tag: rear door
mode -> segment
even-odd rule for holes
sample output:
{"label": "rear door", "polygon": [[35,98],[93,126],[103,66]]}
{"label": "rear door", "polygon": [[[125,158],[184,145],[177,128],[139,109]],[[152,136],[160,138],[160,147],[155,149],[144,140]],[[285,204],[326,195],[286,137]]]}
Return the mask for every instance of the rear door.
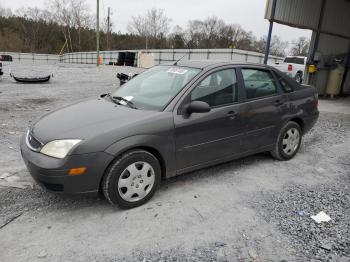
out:
{"label": "rear door", "polygon": [[288,110],[287,101],[288,97],[281,89],[277,80],[271,70],[260,67],[242,67],[240,70],[240,75],[244,88],[244,98],[245,102],[242,105],[242,111],[245,134],[245,139],[242,145],[243,152],[257,151],[261,149],[268,148],[275,143],[279,131],[283,122],[283,116],[287,114]]}
{"label": "rear door", "polygon": [[[223,68],[217,70],[211,71],[198,81],[182,101],[178,111],[174,113],[177,167],[179,171],[181,170],[221,159],[239,153],[241,149],[240,144],[243,134],[242,119],[240,113],[240,106],[238,103],[238,86],[235,68]],[[202,101],[208,103],[211,107],[211,111],[207,113],[194,113],[187,117],[181,111],[182,107],[192,101]]]}

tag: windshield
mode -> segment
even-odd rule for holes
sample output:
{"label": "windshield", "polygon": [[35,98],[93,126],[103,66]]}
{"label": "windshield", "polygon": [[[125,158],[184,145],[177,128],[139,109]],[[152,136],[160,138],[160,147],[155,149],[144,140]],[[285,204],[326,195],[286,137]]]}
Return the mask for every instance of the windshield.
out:
{"label": "windshield", "polygon": [[111,96],[122,97],[130,101],[138,108],[143,108],[153,110],[162,110],[182,89],[186,84],[194,78],[200,71],[201,69],[175,66],[156,66],[144,72],[123,85],[114,92]]}

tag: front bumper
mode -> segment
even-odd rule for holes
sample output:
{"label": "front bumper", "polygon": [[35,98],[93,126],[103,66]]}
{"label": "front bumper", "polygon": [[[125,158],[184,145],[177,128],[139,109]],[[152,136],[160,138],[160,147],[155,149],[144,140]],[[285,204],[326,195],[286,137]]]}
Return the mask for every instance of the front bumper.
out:
{"label": "front bumper", "polygon": [[[33,179],[42,187],[51,192],[71,194],[84,193],[97,193],[99,190],[100,182],[105,171],[109,164],[113,160],[113,156],[104,152],[100,152],[76,155],[69,155],[63,159],[58,159],[41,154],[33,151],[28,148],[25,141],[25,135],[21,139],[20,145],[22,157]],[[76,176],[69,176],[68,173],[69,169],[74,168],[78,168],[86,166],[87,170],[84,174]]]}

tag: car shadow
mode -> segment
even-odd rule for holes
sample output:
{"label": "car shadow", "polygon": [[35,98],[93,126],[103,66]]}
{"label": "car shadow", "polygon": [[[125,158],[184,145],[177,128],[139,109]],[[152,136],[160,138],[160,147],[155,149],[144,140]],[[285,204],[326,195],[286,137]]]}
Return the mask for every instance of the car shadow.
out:
{"label": "car shadow", "polygon": [[[68,212],[93,208],[96,213],[96,208],[103,212],[109,213],[118,212],[124,211],[116,206],[111,206],[102,194],[97,195],[63,195],[50,193],[36,185],[33,189],[25,189],[5,188],[0,191],[0,201],[4,213],[19,212],[35,211],[44,212],[63,211]],[[146,209],[157,204],[157,195],[165,193],[166,191],[180,187],[186,183],[202,183],[207,180],[218,179],[228,175],[235,176],[242,167],[251,165],[261,161],[273,161],[270,155],[265,153],[258,154],[216,165],[163,180],[161,184],[159,192],[154,196],[153,200],[138,208],[142,208]]]}
{"label": "car shadow", "polygon": [[230,176],[235,175],[242,167],[251,165],[261,161],[267,161],[269,160],[274,161],[269,153],[259,153],[257,154],[238,159],[229,161],[211,166],[187,173],[186,173],[166,179],[163,179],[160,190],[163,191],[171,187],[176,187],[178,183],[195,182],[201,182],[201,180],[214,179],[212,178],[218,179],[222,177],[227,175],[228,171]]}

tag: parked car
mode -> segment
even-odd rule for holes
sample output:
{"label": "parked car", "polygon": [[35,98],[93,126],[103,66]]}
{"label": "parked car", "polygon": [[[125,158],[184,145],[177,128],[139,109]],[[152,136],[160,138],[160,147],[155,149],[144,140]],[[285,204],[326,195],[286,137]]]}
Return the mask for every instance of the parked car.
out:
{"label": "parked car", "polygon": [[167,178],[202,168],[261,152],[271,152],[272,156],[280,160],[289,160],[298,152],[303,134],[310,130],[318,118],[318,97],[314,87],[300,84],[272,67],[261,65],[203,61],[185,61],[172,64],[155,66],[132,79],[110,94],[105,94],[95,99],[74,104],[44,116],[30,127],[27,133],[21,139],[21,152],[28,169],[35,180],[49,191],[63,193],[95,193],[102,192],[111,204],[116,204],[123,208],[131,208],[141,205],[150,199],[159,186],[162,178]]}
{"label": "parked car", "polygon": [[307,59],[307,57],[299,56],[287,56],[282,63],[276,63],[272,66],[274,67],[281,71],[285,73],[299,83],[302,83],[303,79],[303,75],[305,71]]}

